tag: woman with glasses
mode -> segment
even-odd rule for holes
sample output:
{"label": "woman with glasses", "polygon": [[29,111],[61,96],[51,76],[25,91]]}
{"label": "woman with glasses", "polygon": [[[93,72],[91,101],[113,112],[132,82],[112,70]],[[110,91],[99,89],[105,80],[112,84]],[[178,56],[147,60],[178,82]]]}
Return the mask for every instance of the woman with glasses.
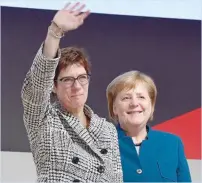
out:
{"label": "woman with glasses", "polygon": [[[24,122],[27,132],[34,161],[36,166],[38,182],[122,182],[122,173],[116,128],[104,119],[97,116],[90,107],[85,104],[88,96],[88,92],[90,76],[90,65],[85,54],[80,48],[70,47],[59,49],[60,38],[66,33],[79,27],[90,12],[81,12],[85,6],[78,3],[71,5],[70,3],[56,13],[50,26],[45,40],[38,51],[31,67],[27,74],[23,84],[22,93],[22,99],[24,110]],[[52,103],[50,98],[52,91],[58,99]]]}

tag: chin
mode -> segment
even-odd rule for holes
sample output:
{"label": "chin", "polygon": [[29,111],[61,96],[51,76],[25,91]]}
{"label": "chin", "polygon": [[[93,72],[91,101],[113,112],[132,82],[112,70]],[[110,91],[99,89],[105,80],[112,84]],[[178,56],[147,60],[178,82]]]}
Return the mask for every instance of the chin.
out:
{"label": "chin", "polygon": [[73,104],[72,107],[75,108],[79,108],[84,107],[85,104],[83,103],[75,103],[77,104]]}
{"label": "chin", "polygon": [[144,121],[130,121],[130,124],[136,126],[138,126],[144,124]]}
{"label": "chin", "polygon": [[134,124],[134,125],[139,126],[145,124],[142,122],[137,123],[139,122],[135,123]]}
{"label": "chin", "polygon": [[84,101],[76,101],[72,103],[73,108],[79,108],[84,107],[85,103]]}

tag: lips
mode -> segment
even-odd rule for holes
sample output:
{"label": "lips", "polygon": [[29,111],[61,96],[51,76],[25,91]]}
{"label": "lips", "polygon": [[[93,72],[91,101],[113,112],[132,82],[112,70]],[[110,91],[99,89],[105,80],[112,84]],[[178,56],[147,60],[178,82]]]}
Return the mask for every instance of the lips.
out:
{"label": "lips", "polygon": [[78,95],[73,95],[70,97],[78,97],[84,94],[76,94]]}
{"label": "lips", "polygon": [[131,111],[127,112],[127,114],[138,114],[144,112],[142,111]]}

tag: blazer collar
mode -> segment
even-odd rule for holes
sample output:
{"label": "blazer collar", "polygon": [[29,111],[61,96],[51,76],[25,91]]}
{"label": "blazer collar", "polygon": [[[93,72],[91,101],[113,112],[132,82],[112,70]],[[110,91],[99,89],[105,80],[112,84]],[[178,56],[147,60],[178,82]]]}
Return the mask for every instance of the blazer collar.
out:
{"label": "blazer collar", "polygon": [[[117,127],[115,128],[117,128],[118,136],[119,139],[124,138],[131,138],[131,137],[126,135],[126,133],[121,127],[119,123],[118,123]],[[147,132],[147,136],[146,139],[149,139],[151,135],[152,129],[147,123],[146,128]]]}
{"label": "blazer collar", "polygon": [[90,144],[94,142],[92,141],[97,141],[101,133],[104,120],[104,119],[99,117],[95,114],[94,113],[92,109],[87,105],[84,106],[84,112],[90,119],[90,123],[89,128],[85,128],[78,119],[78,118],[74,116],[69,112],[61,105],[59,101],[57,101],[54,103],[54,107],[59,113],[62,117],[68,124],[77,134],[82,139],[89,145],[92,145]]}
{"label": "blazer collar", "polygon": [[103,163],[104,163],[104,161],[101,156],[100,153],[100,152],[97,146],[100,146],[99,143],[101,140],[102,142],[101,146],[106,145],[111,145],[107,143],[109,140],[109,136],[105,136],[101,135],[105,129],[103,126],[104,121],[105,123],[105,118],[101,118],[95,114],[94,113],[90,107],[86,105],[84,107],[84,112],[90,119],[90,124],[89,128],[85,128],[78,119],[66,110],[65,111],[64,107],[58,102],[55,103],[54,106],[55,109],[62,118],[65,119],[65,123],[67,123],[80,138],[80,139],[88,145],[98,156]]}

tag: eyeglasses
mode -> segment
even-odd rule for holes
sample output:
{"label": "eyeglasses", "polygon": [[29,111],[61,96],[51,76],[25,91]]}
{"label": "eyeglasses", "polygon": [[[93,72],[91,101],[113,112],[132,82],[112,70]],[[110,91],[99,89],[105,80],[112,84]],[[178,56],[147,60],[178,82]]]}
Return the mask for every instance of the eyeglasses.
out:
{"label": "eyeglasses", "polygon": [[54,80],[58,82],[58,81],[63,83],[66,87],[70,87],[74,85],[75,81],[78,80],[78,81],[82,86],[88,83],[89,83],[90,78],[90,74],[81,74],[83,75],[79,75],[77,78],[68,76],[69,77],[64,77],[57,80]]}

